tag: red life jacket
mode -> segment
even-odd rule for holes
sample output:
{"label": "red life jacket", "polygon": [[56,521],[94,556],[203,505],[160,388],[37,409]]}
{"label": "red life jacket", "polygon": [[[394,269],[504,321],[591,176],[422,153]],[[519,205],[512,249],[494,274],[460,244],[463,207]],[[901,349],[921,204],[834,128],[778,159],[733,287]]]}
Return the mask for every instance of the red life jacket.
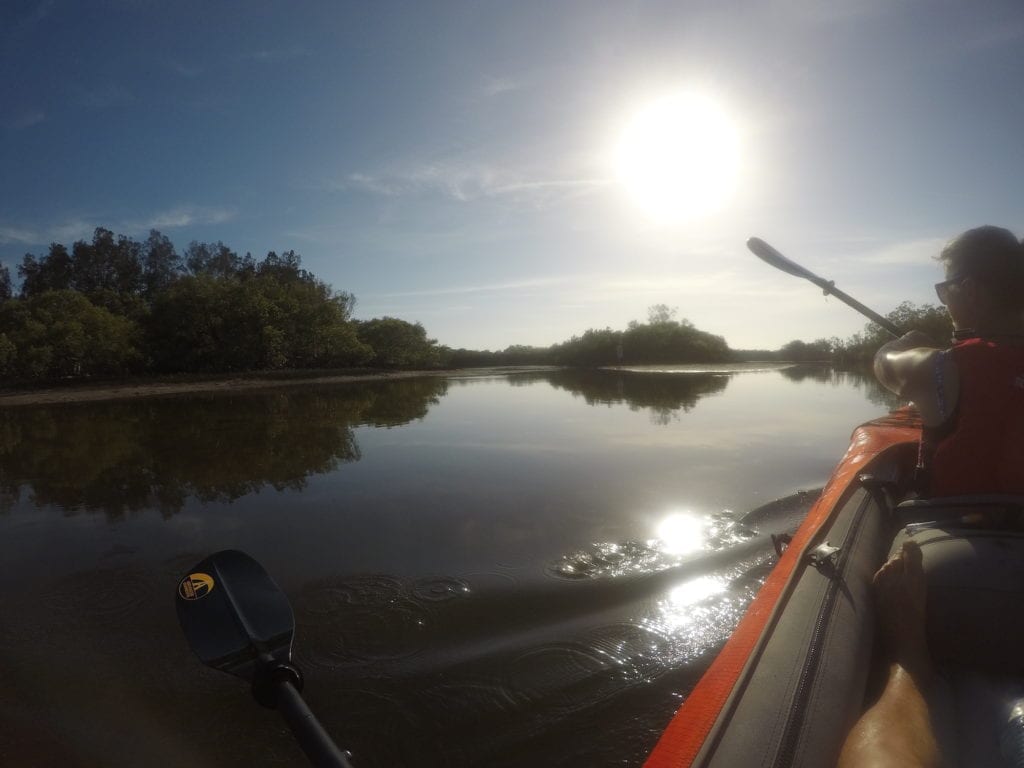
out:
{"label": "red life jacket", "polygon": [[948,496],[972,494],[1024,494],[1024,346],[1006,345],[975,337],[957,344],[947,353],[953,356],[959,379],[959,393],[954,412],[943,426],[924,430],[922,457],[926,460],[929,496]]}

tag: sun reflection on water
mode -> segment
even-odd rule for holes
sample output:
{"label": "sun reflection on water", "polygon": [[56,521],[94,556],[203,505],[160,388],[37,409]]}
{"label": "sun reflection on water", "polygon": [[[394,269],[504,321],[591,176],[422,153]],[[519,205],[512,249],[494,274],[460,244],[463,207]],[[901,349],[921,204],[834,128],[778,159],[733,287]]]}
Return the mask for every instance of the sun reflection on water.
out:
{"label": "sun reflection on water", "polygon": [[682,565],[701,555],[723,551],[754,538],[755,532],[739,520],[737,515],[728,510],[710,514],[699,514],[686,509],[670,511],[654,525],[654,538],[643,541],[603,542],[592,543],[588,548],[564,556],[549,568],[554,575],[571,579],[613,577],[656,573]]}
{"label": "sun reflection on water", "polygon": [[609,665],[603,671],[623,685],[664,681],[676,699],[685,699],[717,649],[726,642],[778,559],[767,532],[794,530],[817,495],[802,492],[741,515],[728,510],[708,513],[680,504],[668,508],[648,523],[651,539],[599,542],[562,557],[548,569],[557,578],[592,581],[592,588],[577,593],[583,602],[589,601],[599,609],[594,615],[604,619],[611,607],[621,608],[630,614],[625,620],[590,629],[583,644]]}
{"label": "sun reflection on water", "polygon": [[661,520],[656,529],[656,536],[660,543],[660,549],[667,554],[680,555],[687,554],[704,549],[704,537],[705,521],[690,511],[671,513]]}
{"label": "sun reflection on water", "polygon": [[654,679],[663,671],[695,660],[725,640],[746,608],[774,560],[774,552],[740,516],[729,510],[705,514],[680,505],[665,511],[651,525],[652,538],[643,541],[601,542],[565,556],[551,566],[552,575],[568,579],[613,580],[634,593],[644,606],[630,624],[641,633],[638,640],[612,652],[624,668],[637,670],[639,678]]}
{"label": "sun reflection on water", "polygon": [[728,586],[724,580],[714,576],[701,576],[685,582],[673,588],[669,593],[667,599],[659,601],[662,629],[670,632],[689,626],[697,615],[696,608],[707,599],[725,592]]}

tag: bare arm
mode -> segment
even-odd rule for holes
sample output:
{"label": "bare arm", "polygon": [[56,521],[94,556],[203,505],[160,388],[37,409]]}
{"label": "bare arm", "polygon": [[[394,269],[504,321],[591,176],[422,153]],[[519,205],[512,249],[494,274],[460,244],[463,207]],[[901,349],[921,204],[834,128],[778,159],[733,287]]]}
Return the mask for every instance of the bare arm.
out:
{"label": "bare arm", "polygon": [[[955,402],[958,386],[955,368],[950,360],[939,360],[940,351],[926,334],[916,331],[911,331],[900,338],[883,345],[876,354],[874,361],[875,374],[881,384],[902,397],[913,401],[917,406],[925,423],[931,425],[938,425],[947,417]],[[941,375],[945,389],[943,398],[936,388],[936,363],[942,365]]]}

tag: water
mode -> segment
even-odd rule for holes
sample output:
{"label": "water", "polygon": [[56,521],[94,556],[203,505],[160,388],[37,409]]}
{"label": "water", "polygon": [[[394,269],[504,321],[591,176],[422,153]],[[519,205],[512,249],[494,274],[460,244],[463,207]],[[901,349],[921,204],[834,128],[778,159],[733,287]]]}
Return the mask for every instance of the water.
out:
{"label": "water", "polygon": [[775,560],[767,534],[794,529],[844,450],[853,426],[883,413],[891,403],[869,380],[816,367],[736,366],[717,369],[554,371],[420,379],[222,395],[0,409],[0,763],[5,765],[204,766],[305,764],[277,714],[254,705],[244,684],[197,663],[178,629],[173,600],[176,581],[196,562],[219,548],[242,548],[262,563],[288,595],[297,615],[296,660],[307,676],[306,699],[359,766],[638,765],[741,614]]}

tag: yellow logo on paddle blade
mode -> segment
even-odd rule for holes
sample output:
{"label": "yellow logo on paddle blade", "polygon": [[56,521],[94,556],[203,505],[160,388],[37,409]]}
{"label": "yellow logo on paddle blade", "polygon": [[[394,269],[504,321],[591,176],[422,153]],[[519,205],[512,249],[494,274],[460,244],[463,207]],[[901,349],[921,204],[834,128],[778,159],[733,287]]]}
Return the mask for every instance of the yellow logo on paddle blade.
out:
{"label": "yellow logo on paddle blade", "polygon": [[186,577],[180,582],[178,591],[182,599],[189,600],[196,600],[201,598],[208,594],[214,588],[214,581],[212,577],[205,573],[198,572],[193,573]]}

